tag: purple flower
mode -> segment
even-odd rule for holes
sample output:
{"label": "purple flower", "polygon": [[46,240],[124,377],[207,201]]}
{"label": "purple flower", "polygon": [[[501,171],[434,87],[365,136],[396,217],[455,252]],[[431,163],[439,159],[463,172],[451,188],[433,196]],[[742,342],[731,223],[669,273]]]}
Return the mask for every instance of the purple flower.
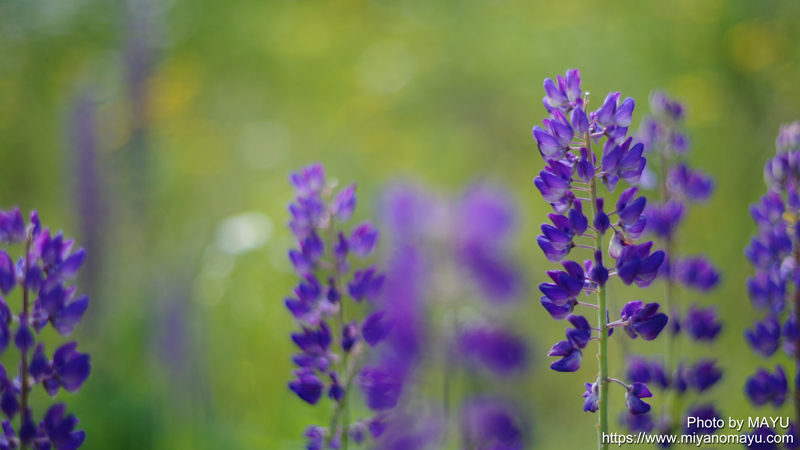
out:
{"label": "purple flower", "polygon": [[365,318],[361,327],[361,332],[364,339],[370,346],[374,346],[378,343],[386,338],[392,329],[392,323],[386,316],[386,311],[376,311]]}
{"label": "purple flower", "polygon": [[583,268],[578,263],[571,261],[563,261],[562,265],[566,271],[547,271],[548,275],[554,283],[543,283],[539,285],[539,289],[544,295],[541,300],[543,306],[555,317],[559,319],[564,317],[563,312],[560,308],[573,308],[577,297],[582,291],[586,282]]}
{"label": "purple flower", "polygon": [[697,340],[713,341],[721,330],[722,326],[719,322],[717,314],[714,306],[710,306],[706,308],[701,308],[693,305],[688,308],[683,319],[683,326],[692,337]]}
{"label": "purple flower", "polygon": [[324,440],[324,430],[322,427],[315,425],[309,425],[303,433],[303,437],[307,438],[306,445],[306,450],[323,450]]}
{"label": "purple flower", "polygon": [[632,187],[623,192],[618,199],[616,206],[616,210],[619,216],[619,222],[628,235],[635,239],[639,237],[645,228],[646,222],[646,217],[642,214],[646,205],[646,197],[640,197],[634,199],[638,191],[638,187]]}
{"label": "purple flower", "polygon": [[649,383],[651,378],[649,363],[646,359],[636,356],[632,356],[627,359],[627,368],[626,375],[628,380],[632,382]]}
{"label": "purple flower", "polygon": [[366,222],[353,229],[349,242],[350,248],[354,254],[364,257],[372,253],[376,247],[379,236],[379,231],[368,222]]}
{"label": "purple flower", "polygon": [[786,281],[773,271],[767,272],[757,271],[754,277],[749,277],[746,281],[748,295],[754,308],[761,310],[765,309],[769,309],[775,312],[779,312],[783,309],[786,292]]}
{"label": "purple flower", "polygon": [[693,288],[705,293],[717,286],[720,278],[720,274],[713,265],[702,256],[689,258],[683,258],[675,262],[673,266],[672,273],[673,278],[685,286]]}
{"label": "purple flower", "polygon": [[722,377],[722,372],[716,365],[716,361],[704,359],[698,361],[692,369],[690,383],[698,392],[702,392],[708,389],[718,382]]}
{"label": "purple flower", "polygon": [[459,352],[466,362],[479,363],[498,375],[503,376],[518,373],[525,369],[528,363],[527,346],[523,339],[500,328],[487,326],[466,326],[459,334],[457,340]]}
{"label": "purple flower", "polygon": [[326,176],[324,167],[319,163],[315,163],[302,168],[299,172],[291,173],[290,180],[296,189],[299,197],[303,198],[319,194],[325,185],[325,178]]}
{"label": "purple flower", "polygon": [[681,195],[690,201],[701,202],[708,200],[713,192],[714,184],[710,176],[705,175],[701,171],[689,169],[685,164],[679,164],[671,168],[667,181],[668,188],[673,192]]}
{"label": "purple flower", "polygon": [[53,355],[52,366],[55,372],[55,378],[61,386],[68,392],[75,392],[79,390],[88,377],[91,371],[91,356],[77,351],[77,342],[73,342],[63,345],[57,349]]}
{"label": "purple flower", "polygon": [[513,407],[502,400],[485,397],[478,397],[466,401],[461,410],[461,430],[465,444],[468,448],[502,450],[522,450],[524,444],[522,426],[520,422],[519,415]]}
{"label": "purple flower", "polygon": [[334,369],[328,373],[331,379],[331,383],[328,392],[328,397],[338,402],[344,397],[345,393],[345,389],[340,380],[338,373]]}
{"label": "purple flower", "polygon": [[641,244],[628,246],[623,249],[619,257],[616,262],[617,273],[624,284],[629,285],[635,282],[637,286],[643,288],[648,286],[654,279],[665,257],[665,253],[660,250],[650,254],[653,243],[652,241]]}
{"label": "purple flower", "polygon": [[583,394],[583,396],[585,399],[583,407],[584,412],[596,412],[599,406],[598,403],[600,395],[599,392],[599,387],[597,383],[584,383],[586,390]]}
{"label": "purple flower", "polygon": [[555,344],[548,353],[548,356],[556,356],[562,358],[550,364],[551,369],[560,372],[576,372],[580,367],[582,355],[582,350],[587,344],[591,336],[592,329],[588,322],[583,316],[569,315],[566,319],[575,327],[566,331],[567,340],[561,341]]}
{"label": "purple flower", "polygon": [[651,406],[640,399],[652,397],[652,394],[644,383],[635,382],[629,386],[626,392],[626,405],[630,413],[634,415],[644,414],[650,411]]}
{"label": "purple flower", "polygon": [[[44,429],[44,433],[56,450],[74,450],[80,447],[85,440],[86,434],[83,430],[74,431],[79,421],[73,414],[65,416],[66,409],[66,405],[62,404],[56,404],[51,407],[46,414],[42,422]],[[20,434],[22,438],[22,430]]]}
{"label": "purple flower", "polygon": [[383,285],[385,276],[381,274],[377,274],[377,269],[373,267],[363,270],[357,270],[354,275],[352,282],[348,283],[348,291],[355,301],[360,302],[365,298],[368,300],[373,300],[377,299]]}
{"label": "purple flower", "polygon": [[758,368],[755,374],[747,379],[745,386],[745,392],[752,402],[758,406],[762,406],[770,401],[776,408],[781,406],[784,402],[786,398],[788,387],[787,379],[782,367],[776,366],[774,374],[770,374],[766,369]]}
{"label": "purple flower", "polygon": [[340,191],[334,198],[331,205],[331,211],[339,221],[346,221],[351,217],[357,202],[357,197],[355,192],[356,188],[356,184],[353,184]]}
{"label": "purple flower", "polygon": [[624,328],[631,338],[635,338],[640,335],[646,340],[650,341],[655,339],[667,324],[668,318],[665,314],[657,312],[659,307],[659,303],[650,303],[645,305],[640,301],[631,301],[624,306],[621,313],[621,322],[625,324]]}
{"label": "purple flower", "polygon": [[402,384],[395,374],[391,371],[383,367],[366,365],[362,368],[357,381],[364,395],[368,407],[373,410],[380,411],[393,408],[397,403],[402,391]]}
{"label": "purple flower", "polygon": [[675,230],[682,221],[684,214],[684,206],[682,202],[675,200],[671,200],[661,204],[650,204],[646,209],[644,213],[646,220],[646,231],[654,234],[660,238],[665,239],[672,239]]}
{"label": "purple flower", "polygon": [[296,370],[297,379],[289,382],[288,386],[293,391],[303,400],[312,405],[316,404],[322,395],[325,385],[316,375],[311,369],[304,368]]}
{"label": "purple flower", "polygon": [[11,244],[24,242],[26,238],[26,233],[24,220],[21,211],[16,207],[7,212],[0,211],[0,242]]}
{"label": "purple flower", "polygon": [[664,92],[654,91],[650,97],[650,101],[651,109],[656,116],[663,116],[674,121],[679,121],[683,119],[685,109],[682,104],[677,101],[670,99]]}

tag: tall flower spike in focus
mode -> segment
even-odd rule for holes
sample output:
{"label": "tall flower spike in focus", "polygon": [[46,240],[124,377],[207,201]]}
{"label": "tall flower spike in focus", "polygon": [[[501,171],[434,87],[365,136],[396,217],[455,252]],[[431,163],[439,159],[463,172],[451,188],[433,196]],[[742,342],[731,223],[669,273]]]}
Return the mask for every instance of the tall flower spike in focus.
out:
{"label": "tall flower spike in focus", "polygon": [[[700,360],[687,371],[688,377],[680,372],[685,361],[678,362],[673,349],[675,341],[682,335],[689,339],[713,345],[722,328],[714,307],[702,307],[696,304],[689,306],[678,304],[678,293],[683,290],[690,290],[703,294],[713,291],[719,284],[721,276],[709,259],[701,255],[679,255],[677,248],[678,235],[690,204],[700,205],[709,200],[715,186],[712,178],[699,170],[690,168],[685,161],[689,152],[689,140],[681,128],[687,109],[679,102],[656,90],[650,97],[651,113],[643,118],[637,137],[645,152],[660,170],[659,174],[649,171],[643,172],[641,185],[659,188],[661,199],[647,205],[643,213],[646,220],[643,232],[657,238],[666,252],[664,261],[657,275],[664,283],[664,310],[674,315],[670,332],[664,337],[664,358],[656,357],[649,364],[680,382],[663,384],[663,400],[661,408],[655,408],[647,415],[656,415],[661,417],[647,417],[646,422],[659,424],[656,431],[661,434],[675,434],[684,412],[679,409],[684,397],[694,391],[698,394],[713,386],[719,380],[717,367],[707,360]],[[622,422],[639,427],[641,422],[626,416]],[[629,375],[638,372],[629,367]],[[628,381],[638,381],[635,377],[629,376]],[[635,356],[628,361],[639,361]],[[630,431],[640,431],[634,427]]]}
{"label": "tall flower spike in focus", "polygon": [[[385,338],[392,325],[381,313],[372,314],[360,323],[347,317],[345,308],[348,302],[376,301],[383,287],[384,275],[373,266],[351,270],[351,254],[363,259],[374,252],[380,237],[379,230],[368,222],[354,225],[348,233],[344,225],[353,215],[357,201],[355,184],[334,192],[335,186],[328,181],[322,164],[312,164],[291,175],[290,180],[296,191],[296,201],[289,205],[291,219],[289,226],[296,238],[298,247],[289,251],[289,258],[301,280],[285,303],[301,330],[290,336],[300,351],[292,359],[297,368],[288,386],[301,400],[313,405],[328,397],[334,406],[329,427],[310,426],[305,432],[308,448],[347,448],[351,434],[357,442],[363,434],[364,423],[350,421],[348,404],[350,386],[354,382],[363,361],[364,345],[373,346]],[[368,404],[388,405],[396,399],[393,377],[385,372],[372,371],[372,388],[381,395],[367,395]]]}
{"label": "tall flower spike in focus", "polygon": [[[628,302],[619,319],[611,323],[605,285],[615,275],[625,284],[645,288],[655,279],[665,257],[664,251],[652,250],[652,242],[635,244],[648,223],[644,213],[648,200],[634,187],[624,190],[615,204],[598,196],[598,184],[602,183],[611,194],[620,180],[632,186],[641,182],[647,164],[644,145],[627,136],[635,105],[633,98],[621,99],[620,92],[610,93],[594,112],[589,109],[588,94],[582,94],[579,70],[569,70],[564,77],[558,76],[556,81],[545,79],[543,104],[549,115],[540,126],[533,127],[533,136],[546,165],[534,180],[534,185],[554,210],[537,241],[549,261],[562,263],[565,271],[547,271],[552,282],[539,285],[542,306],[556,320],[567,318],[572,325],[566,332],[566,339],[555,344],[547,355],[561,358],[550,364],[554,371],[571,372],[579,369],[584,348],[593,340],[598,342],[599,377],[585,387],[583,410],[598,413],[598,442],[601,450],[609,447],[601,438],[609,433],[608,407],[609,383],[614,382],[622,385],[630,414],[645,414],[651,407],[640,399],[652,396],[647,386],[640,382],[629,385],[609,377],[608,342],[614,327],[623,327],[631,337],[641,336],[646,340],[656,339],[669,320],[656,303]],[[597,322],[593,325],[583,316],[573,312],[577,307],[596,309]],[[591,250],[583,264],[565,259],[580,249]],[[603,257],[606,250],[617,271],[609,272]],[[597,298],[597,303],[581,301],[583,293]]]}
{"label": "tall flower spike in focus", "polygon": [[[797,327],[797,314],[800,308],[800,228],[797,223],[800,218],[800,121],[781,126],[776,142],[776,154],[765,163],[763,174],[768,189],[758,202],[750,205],[750,214],[755,223],[757,231],[743,252],[754,267],[755,275],[747,279],[746,286],[753,308],[761,317],[755,319],[752,328],[745,330],[744,336],[747,343],[755,353],[766,360],[774,357],[781,344],[785,353],[796,362],[789,367],[797,367],[800,334]],[[780,407],[787,398],[792,403],[794,411],[789,428],[784,431],[766,427],[753,431],[757,435],[791,434],[796,448],[798,441],[797,427],[800,420],[800,373],[796,370],[787,374],[780,364],[770,364],[756,369],[755,373],[746,380],[744,392],[751,402],[759,408],[771,403],[773,409]]]}
{"label": "tall flower spike in focus", "polygon": [[[6,298],[0,297],[0,352],[4,351],[13,343],[20,353],[19,375],[12,378],[6,368],[0,365],[0,387],[3,391],[0,408],[8,419],[2,421],[4,433],[0,442],[0,448],[5,439],[5,448],[73,450],[81,447],[87,434],[82,430],[74,430],[79,421],[74,415],[65,415],[67,406],[62,403],[51,406],[36,427],[30,399],[34,387],[40,384],[48,395],[55,397],[61,389],[72,394],[79,391],[91,372],[91,356],[78,350],[78,343],[73,341],[60,346],[49,357],[43,342],[36,343],[40,332],[49,325],[60,335],[68,336],[81,321],[89,305],[89,298],[84,295],[76,297],[76,287],[67,284],[77,276],[87,257],[85,249],[74,249],[74,240],[64,237],[63,233],[52,234],[48,227],[43,228],[37,212],[32,210],[27,227],[19,208],[0,212],[0,245],[21,247],[21,255],[15,264],[6,249],[0,249],[0,289]],[[20,294],[19,312],[14,314],[6,299],[15,290]],[[15,432],[12,422],[19,414],[19,424]]]}

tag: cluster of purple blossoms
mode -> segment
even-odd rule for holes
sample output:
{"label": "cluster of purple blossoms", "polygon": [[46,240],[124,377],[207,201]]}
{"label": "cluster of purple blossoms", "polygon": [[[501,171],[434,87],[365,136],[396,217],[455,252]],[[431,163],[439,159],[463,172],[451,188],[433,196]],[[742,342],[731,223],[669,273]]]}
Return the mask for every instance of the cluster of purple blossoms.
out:
{"label": "cluster of purple blossoms", "polygon": [[[750,206],[750,214],[759,229],[743,252],[757,272],[746,280],[747,290],[753,308],[764,315],[755,320],[752,328],[745,330],[744,335],[746,341],[753,351],[765,359],[773,357],[781,346],[786,354],[797,363],[800,338],[797,322],[797,313],[800,309],[800,232],[797,222],[800,217],[800,122],[782,126],[776,140],[777,154],[765,163],[764,178],[769,191],[759,201]],[[745,381],[744,392],[753,404],[760,406],[770,404],[776,409],[784,403],[791,388],[783,367],[778,363],[773,369],[760,367]],[[799,449],[797,425],[800,414],[800,397],[797,393],[800,382],[800,375],[796,369],[794,383],[794,395],[795,418],[783,434],[793,435],[793,444],[785,444],[784,449]],[[761,435],[773,435],[781,431],[764,428],[753,431]],[[778,449],[777,445],[763,448]],[[787,306],[787,294],[791,300]]]}
{"label": "cluster of purple blossoms", "polygon": [[[473,449],[522,450],[524,442],[524,429],[519,411],[494,388],[466,396],[457,395],[453,381],[457,370],[476,378],[503,379],[507,385],[528,368],[527,345],[523,339],[511,331],[498,316],[520,298],[523,289],[522,278],[507,250],[514,229],[515,211],[504,191],[488,184],[476,184],[467,189],[461,198],[455,201],[434,197],[413,186],[396,184],[382,198],[383,215],[391,242],[384,291],[374,305],[389,328],[384,341],[375,347],[357,380],[374,417],[361,421],[361,429],[368,430],[376,449],[439,448],[452,436],[458,436]],[[452,410],[457,409],[461,428],[452,433],[447,429]],[[443,378],[433,387],[418,383],[432,371]],[[442,399],[440,404],[427,405],[425,399]],[[424,405],[425,414],[419,412],[419,405]]]}
{"label": "cluster of purple blossoms", "polygon": [[[666,259],[658,274],[665,284],[664,305],[673,316],[671,331],[665,338],[665,358],[646,358],[635,356],[628,357],[627,380],[645,383],[652,379],[661,390],[664,398],[660,419],[654,421],[650,414],[634,417],[623,414],[622,421],[634,432],[656,432],[660,434],[672,434],[676,432],[676,424],[681,423],[681,414],[695,416],[702,413],[712,417],[720,417],[713,405],[707,403],[691,407],[685,412],[678,409],[678,397],[684,397],[690,390],[700,394],[715,385],[722,378],[722,372],[713,359],[700,359],[693,365],[684,361],[674,362],[672,358],[672,344],[680,333],[695,341],[713,343],[723,327],[713,306],[703,307],[693,303],[682,312],[676,302],[676,288],[683,287],[699,293],[707,293],[716,288],[720,280],[720,273],[707,258],[701,255],[679,256],[676,251],[676,237],[689,203],[706,202],[714,191],[714,183],[710,176],[688,166],[683,160],[688,155],[689,141],[681,129],[686,110],[684,106],[661,92],[655,91],[650,98],[651,114],[643,119],[637,139],[660,168],[660,175],[648,172],[647,179],[653,185],[660,185],[661,202],[650,204],[645,210],[646,224],[644,232],[659,238],[666,251]],[[684,429],[685,434],[695,431]]]}
{"label": "cluster of purple blossoms", "polygon": [[[302,330],[291,335],[300,352],[291,358],[297,367],[288,387],[307,403],[316,405],[325,393],[335,405],[330,427],[311,426],[305,432],[308,450],[346,448],[349,437],[358,442],[363,436],[362,424],[349,424],[347,401],[349,386],[354,380],[363,346],[362,340],[372,347],[387,335],[389,325],[380,311],[369,316],[359,324],[357,320],[348,320],[345,314],[345,300],[348,295],[354,302],[375,301],[381,292],[385,278],[374,266],[351,271],[350,254],[365,258],[374,252],[380,232],[368,222],[354,226],[349,234],[344,232],[341,224],[350,220],[356,206],[355,185],[348,186],[336,192],[326,179],[324,167],[314,163],[291,175],[290,179],[296,190],[296,201],[289,206],[291,221],[289,225],[297,240],[299,248],[289,250],[289,258],[301,279],[294,291],[294,295],[284,301]],[[392,395],[391,374],[374,373],[370,380],[377,389],[383,391],[384,398],[370,401],[388,403]],[[335,332],[329,323],[335,321]]]}
{"label": "cluster of purple blossoms", "polygon": [[[4,352],[12,341],[20,352],[19,375],[13,376],[0,364],[0,409],[8,419],[2,420],[2,433],[0,437],[0,449],[73,450],[81,447],[85,439],[85,431],[75,429],[79,421],[73,414],[65,415],[65,404],[56,404],[50,408],[39,423],[35,422],[29,398],[34,386],[40,384],[52,398],[62,389],[71,393],[79,391],[91,372],[90,355],[77,351],[77,341],[64,344],[53,352],[52,359],[48,357],[43,343],[37,343],[37,335],[49,324],[62,336],[69,335],[82,318],[90,303],[87,296],[75,297],[76,287],[66,285],[76,277],[86,258],[86,252],[83,248],[73,251],[74,241],[64,237],[62,233],[52,234],[48,228],[43,228],[36,211],[32,211],[27,226],[19,208],[6,212],[0,211],[0,243],[7,245],[20,245],[23,249],[16,263],[5,248],[0,251],[0,352]],[[15,289],[21,291],[20,313],[14,314],[3,296],[7,296]],[[11,421],[19,414],[19,426],[16,430]]]}
{"label": "cluster of purple blossoms", "polygon": [[[562,263],[563,269],[546,272],[552,282],[540,284],[541,303],[554,319],[567,319],[574,328],[567,328],[566,339],[555,344],[548,355],[561,358],[550,364],[553,371],[572,372],[579,370],[584,349],[591,339],[599,342],[599,376],[594,382],[586,383],[584,411],[599,412],[598,436],[608,432],[608,385],[613,381],[625,387],[626,403],[631,414],[643,414],[651,408],[643,399],[653,395],[644,383],[628,384],[608,377],[608,339],[615,327],[622,327],[631,338],[656,339],[669,320],[656,303],[629,302],[622,309],[618,320],[610,322],[606,298],[606,284],[614,274],[625,284],[646,288],[656,277],[666,255],[663,251],[652,251],[652,242],[636,244],[648,221],[644,213],[647,200],[638,196],[638,187],[632,187],[622,192],[613,210],[606,212],[604,199],[597,195],[598,180],[612,193],[620,179],[631,185],[639,183],[645,168],[644,145],[627,136],[635,101],[630,97],[620,102],[620,93],[610,93],[596,111],[588,111],[588,97],[582,94],[579,70],[569,70],[564,77],[558,76],[556,81],[545,79],[544,105],[549,114],[542,127],[533,127],[533,136],[547,165],[534,180],[534,184],[554,210],[537,241],[549,261]],[[576,247],[593,250],[593,258],[580,263],[563,259]],[[597,325],[593,327],[585,317],[573,314],[577,305],[597,309]],[[616,261],[612,273],[604,264],[604,237],[611,230],[607,255]],[[586,303],[578,299],[581,293],[597,295],[598,303]],[[600,145],[604,139],[600,161],[591,147]],[[576,243],[582,238],[591,238],[592,246]],[[585,216],[588,209],[594,217]]]}

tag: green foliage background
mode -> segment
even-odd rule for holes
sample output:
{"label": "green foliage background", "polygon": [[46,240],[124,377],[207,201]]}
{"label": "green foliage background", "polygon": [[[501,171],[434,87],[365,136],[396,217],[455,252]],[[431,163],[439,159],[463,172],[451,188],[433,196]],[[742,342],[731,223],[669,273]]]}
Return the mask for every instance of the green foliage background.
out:
{"label": "green foliage background", "polygon": [[[389,179],[412,178],[449,193],[476,177],[500,180],[512,188],[520,204],[522,220],[516,254],[523,262],[531,291],[516,319],[536,353],[533,372],[522,391],[531,415],[534,448],[592,448],[595,416],[580,412],[582,382],[594,377],[593,363],[572,375],[547,370],[546,348],[562,336],[564,324],[551,321],[540,308],[535,289],[549,267],[534,243],[548,208],[530,182],[543,165],[529,130],[543,118],[541,80],[580,67],[584,86],[596,101],[614,89],[637,100],[634,125],[646,110],[649,90],[662,87],[689,104],[690,162],[715,174],[718,192],[707,207],[692,209],[679,245],[684,251],[705,251],[724,271],[724,285],[707,299],[683,292],[681,302],[716,303],[726,325],[716,347],[680,348],[686,356],[715,352],[727,373],[712,395],[726,416],[770,415],[753,409],[740,394],[744,379],[761,361],[747,350],[741,333],[753,318],[743,281],[752,272],[741,252],[754,228],[746,207],[763,193],[762,164],[773,152],[778,125],[800,118],[800,6],[795,1],[693,0],[550,1],[514,0],[186,0],[111,2],[91,0],[0,0],[0,205],[39,209],[44,221],[84,240],[80,215],[76,213],[78,179],[70,126],[75,99],[87,95],[96,107],[98,186],[105,206],[94,222],[103,249],[92,254],[99,277],[78,284],[92,292],[91,318],[76,334],[93,356],[94,372],[81,393],[67,399],[89,435],[85,449],[142,449],[301,448],[300,433],[307,423],[323,421],[327,411],[302,404],[288,390],[291,321],[281,302],[295,281],[283,258],[292,238],[285,228],[290,191],[286,172],[316,160],[343,182],[358,180],[362,219],[371,216],[379,190]],[[214,247],[218,225],[227,217],[249,211],[262,212],[275,226],[264,246],[234,257],[221,255]],[[131,114],[125,58],[136,25],[145,24],[152,65],[146,76],[146,112],[140,123]],[[619,305],[638,293],[617,288],[611,303]],[[612,345],[612,373],[621,367],[622,350]],[[661,348],[634,342],[627,350],[653,352]],[[661,291],[657,285],[641,295],[654,301]],[[611,410],[623,408],[620,393]]]}

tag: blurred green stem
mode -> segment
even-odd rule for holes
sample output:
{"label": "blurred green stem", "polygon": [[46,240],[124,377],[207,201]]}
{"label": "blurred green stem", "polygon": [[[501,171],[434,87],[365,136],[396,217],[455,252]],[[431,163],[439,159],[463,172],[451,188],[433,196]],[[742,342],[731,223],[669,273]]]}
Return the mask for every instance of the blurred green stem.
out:
{"label": "blurred green stem", "polygon": [[[346,319],[344,301],[344,296],[342,295],[340,270],[335,251],[337,235],[334,223],[334,217],[332,213],[330,216],[330,239],[331,251],[333,258],[334,284],[335,288],[339,291],[339,315],[338,320],[339,338],[344,340],[344,332],[346,323]],[[340,402],[339,400],[337,413],[341,412],[343,416],[342,449],[348,450],[348,434],[347,427],[349,423],[349,406],[347,402],[349,387],[345,386],[344,393]],[[342,345],[342,356],[341,375],[349,377],[347,373],[349,369],[348,362],[349,352],[345,351]],[[336,414],[332,421],[330,432],[331,437],[336,433],[335,426]],[[349,385],[349,378],[347,382]]]}
{"label": "blurred green stem", "polygon": [[[603,450],[608,450],[608,444],[604,444],[603,437],[608,435],[608,391],[609,387],[608,374],[608,332],[606,310],[607,312],[606,290],[605,285],[599,285],[598,290],[598,308],[599,350],[597,355],[600,374],[599,378],[600,388],[599,408],[598,413],[598,449]],[[590,185],[591,205],[594,218],[598,215],[597,202],[597,175],[591,179]],[[595,230],[595,250],[603,254],[603,235],[600,230]],[[589,155],[592,155],[591,139],[587,131],[585,139]],[[595,262],[600,265],[600,260]]]}
{"label": "blurred green stem", "polygon": [[[661,199],[663,203],[670,201],[670,196],[667,182],[669,163],[665,154],[665,149],[661,149],[660,153],[660,166],[661,172],[660,183]],[[668,330],[665,334],[664,359],[665,369],[667,374],[671,373],[672,363],[672,357],[674,341],[674,335]],[[665,284],[664,309],[670,315],[673,307],[674,283],[670,274],[666,277]],[[670,408],[674,401],[674,390],[666,390],[663,406],[663,412],[668,413],[673,421],[677,421],[676,412],[677,408]],[[672,236],[669,233],[663,241],[666,253],[666,262],[669,266],[670,272],[672,268],[674,241]],[[675,320],[674,314],[672,319]]]}

